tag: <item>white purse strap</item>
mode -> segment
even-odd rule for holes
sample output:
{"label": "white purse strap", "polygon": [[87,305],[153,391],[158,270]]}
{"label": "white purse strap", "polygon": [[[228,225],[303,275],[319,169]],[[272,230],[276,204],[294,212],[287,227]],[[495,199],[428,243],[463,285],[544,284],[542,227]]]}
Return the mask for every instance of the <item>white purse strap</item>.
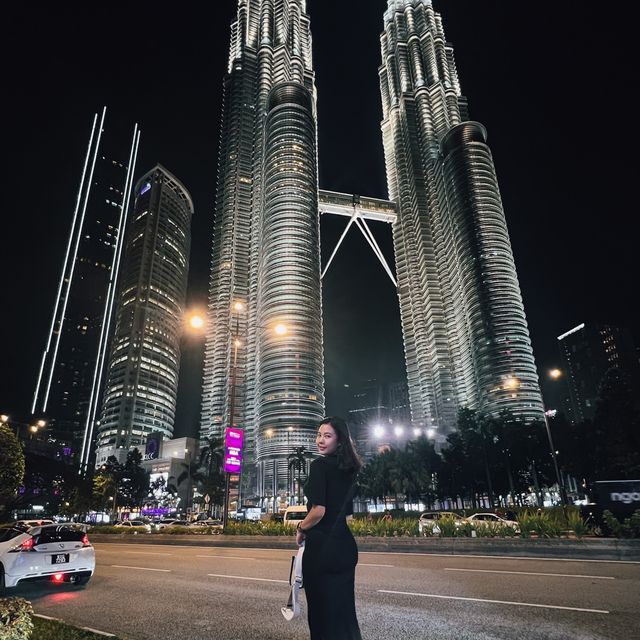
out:
{"label": "white purse strap", "polygon": [[281,612],[285,619],[289,621],[300,615],[300,591],[303,587],[302,566],[302,562],[304,550],[304,541],[295,556],[292,556],[292,567],[289,580],[291,585],[290,593],[286,606],[281,608]]}

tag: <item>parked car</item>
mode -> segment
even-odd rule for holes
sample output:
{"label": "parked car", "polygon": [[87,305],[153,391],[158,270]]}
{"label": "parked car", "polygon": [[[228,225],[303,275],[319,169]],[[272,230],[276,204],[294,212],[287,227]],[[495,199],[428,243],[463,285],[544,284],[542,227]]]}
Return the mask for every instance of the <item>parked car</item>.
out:
{"label": "parked car", "polygon": [[440,511],[428,511],[421,514],[419,518],[418,525],[420,535],[428,535],[427,532],[431,530],[434,535],[438,535],[442,532],[438,525],[438,521],[443,518],[448,518],[453,519],[456,527],[461,527],[464,521],[460,516],[452,512]]}
{"label": "parked car", "polygon": [[125,521],[116,522],[114,526],[117,527],[127,528],[138,527],[144,527],[148,533],[151,531],[151,525],[148,524],[141,520],[123,520]]}
{"label": "parked car", "polygon": [[85,526],[74,524],[46,524],[25,530],[12,525],[0,527],[0,596],[9,588],[14,587],[20,583],[38,581],[50,581],[56,583],[72,583],[76,585],[83,585],[87,583],[95,571],[95,551],[88,538]]}
{"label": "parked car", "polygon": [[182,527],[187,528],[191,525],[187,520],[167,518],[159,521],[156,525],[156,529],[160,531],[165,528],[170,527]]}
{"label": "parked car", "polygon": [[33,527],[39,526],[47,524],[55,524],[53,520],[49,519],[33,519],[29,520],[18,520],[13,523],[13,527],[19,528],[26,531]]}
{"label": "parked car", "polygon": [[520,533],[519,523],[516,521],[503,518],[493,513],[476,513],[466,518],[466,521],[477,526],[479,525],[494,524],[494,525],[501,524],[513,528],[516,533]]}
{"label": "parked car", "polygon": [[295,526],[305,518],[308,512],[306,505],[296,505],[294,506],[290,506],[285,510],[283,518],[283,524],[291,526]]}

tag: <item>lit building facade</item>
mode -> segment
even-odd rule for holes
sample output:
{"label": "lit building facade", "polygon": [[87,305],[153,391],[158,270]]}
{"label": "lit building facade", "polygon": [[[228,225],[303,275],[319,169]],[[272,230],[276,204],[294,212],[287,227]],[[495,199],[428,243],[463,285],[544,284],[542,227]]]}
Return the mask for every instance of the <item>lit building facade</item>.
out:
{"label": "lit building facade", "polygon": [[112,455],[122,461],[133,447],[142,448],[149,433],[160,432],[167,440],[173,436],[180,358],[180,342],[183,329],[191,235],[192,201],[188,192],[178,179],[159,164],[139,180],[134,190],[135,201],[126,230],[125,245],[108,367],[106,385],[97,434],[96,467]]}
{"label": "lit building facade", "polygon": [[214,226],[202,403],[201,438],[221,435],[230,423],[246,429],[244,474],[257,473],[255,478],[244,481],[262,496],[274,495],[287,490],[287,455],[296,447],[314,448],[316,428],[324,410],[323,356],[316,139],[316,100],[311,55],[311,37],[305,0],[239,0],[237,19],[232,25],[228,72],[224,80],[224,102]]}
{"label": "lit building facade", "polygon": [[446,42],[440,14],[434,11],[430,0],[389,0],[381,39],[382,61],[379,71],[383,110],[382,131],[390,199],[396,202],[397,218],[393,225],[395,255],[411,411],[413,424],[436,430],[440,438],[455,427],[458,408],[464,405],[494,415],[506,408],[522,420],[542,419],[543,408],[532,348],[494,166],[484,126],[468,119],[467,100],[462,94],[451,45]]}
{"label": "lit building facade", "polygon": [[103,368],[108,341],[109,321],[114,302],[115,287],[122,250],[122,237],[126,222],[140,133],[136,125],[132,137],[108,126],[105,107],[100,114],[95,114],[82,166],[80,181],[72,216],[49,332],[38,372],[31,413],[47,418],[47,437],[67,443],[75,460],[79,461],[84,454],[81,445],[86,428],[99,403],[100,389],[99,379]]}
{"label": "lit building facade", "polygon": [[590,323],[583,323],[558,336],[558,343],[563,364],[563,373],[562,380],[567,384],[568,396],[563,407],[569,420],[574,424],[583,422],[594,417],[601,384],[606,372],[613,368],[619,369],[625,373],[630,384],[637,394],[640,389],[640,367],[632,333],[629,329],[606,324]]}

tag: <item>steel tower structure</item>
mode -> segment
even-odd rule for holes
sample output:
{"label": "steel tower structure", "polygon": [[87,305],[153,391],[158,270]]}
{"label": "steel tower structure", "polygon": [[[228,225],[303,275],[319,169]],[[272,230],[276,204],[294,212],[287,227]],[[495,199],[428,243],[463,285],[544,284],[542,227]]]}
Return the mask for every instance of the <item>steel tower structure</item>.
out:
{"label": "steel tower structure", "polygon": [[[522,420],[542,419],[543,408],[528,329],[494,166],[484,127],[468,119],[466,98],[462,94],[451,46],[446,42],[441,18],[429,0],[388,0],[381,39],[382,61],[379,71],[383,111],[382,134],[387,170],[389,201],[317,190],[315,87],[311,58],[311,34],[304,0],[239,0],[237,17],[232,26],[228,72],[224,81],[224,102],[214,228],[200,437],[219,436],[230,421],[247,429],[248,459],[244,469],[258,468],[257,482],[249,484],[263,497],[286,489],[286,456],[294,446],[314,447],[313,435],[324,408],[321,309],[321,281],[351,225],[359,228],[399,293],[412,421],[443,436],[455,427],[457,410],[464,405],[494,416],[506,408]],[[318,213],[346,216],[350,221],[324,269],[320,275]],[[392,224],[396,262],[394,275],[368,226],[367,219]],[[287,325],[285,337],[273,335],[275,322]]]}
{"label": "steel tower structure", "polygon": [[[228,72],[224,80],[224,101],[214,227],[201,419],[201,438],[220,435],[231,420],[246,430],[245,470],[257,468],[256,488],[261,496],[286,490],[288,448],[296,446],[313,447],[317,425],[324,411],[319,225],[317,176],[315,87],[311,56],[311,35],[305,0],[239,0],[236,20],[232,24]],[[277,324],[287,328],[282,336],[273,331]]]}
{"label": "steel tower structure", "polygon": [[413,422],[447,432],[454,427],[458,407],[468,406],[493,415],[507,408],[522,420],[542,419],[543,408],[532,348],[493,161],[484,126],[468,119],[466,98],[462,94],[451,45],[447,44],[440,15],[434,11],[431,0],[389,0],[381,40],[382,62],[379,71],[383,110],[382,130],[390,199],[396,202],[398,214],[393,229],[399,297]]}

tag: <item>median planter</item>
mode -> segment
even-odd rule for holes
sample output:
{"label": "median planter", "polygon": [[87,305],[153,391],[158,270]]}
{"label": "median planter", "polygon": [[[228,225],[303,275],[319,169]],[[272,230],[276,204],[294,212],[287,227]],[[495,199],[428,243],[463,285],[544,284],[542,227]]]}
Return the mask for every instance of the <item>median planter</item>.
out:
{"label": "median planter", "polygon": [[0,598],[0,640],[28,640],[31,636],[33,625],[32,619],[33,609],[30,602],[21,598]]}

